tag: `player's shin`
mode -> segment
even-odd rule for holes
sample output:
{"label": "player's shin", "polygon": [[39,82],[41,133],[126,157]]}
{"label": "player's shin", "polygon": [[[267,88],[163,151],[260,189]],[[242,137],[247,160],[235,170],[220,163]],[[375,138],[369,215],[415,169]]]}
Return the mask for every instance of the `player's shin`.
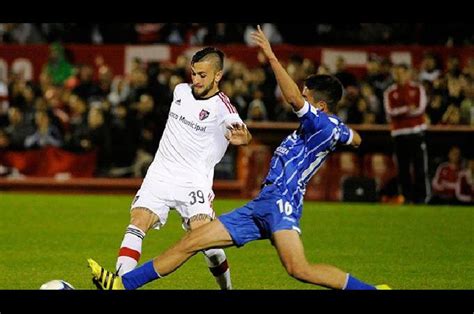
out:
{"label": "player's shin", "polygon": [[206,261],[211,272],[215,278],[221,290],[228,290],[232,289],[231,279],[230,275],[230,271],[225,253],[223,249],[209,249],[203,251]]}
{"label": "player's shin", "polygon": [[121,276],[129,272],[134,269],[137,265],[141,255],[142,245],[143,240],[145,236],[145,232],[140,229],[134,225],[130,224],[127,228],[120,248],[118,256],[116,265],[116,269]]}

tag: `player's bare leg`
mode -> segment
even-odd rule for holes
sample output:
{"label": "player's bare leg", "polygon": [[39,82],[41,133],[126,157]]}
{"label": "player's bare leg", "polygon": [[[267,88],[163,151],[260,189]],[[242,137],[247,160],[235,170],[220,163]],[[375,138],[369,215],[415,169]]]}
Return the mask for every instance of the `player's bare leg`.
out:
{"label": "player's bare leg", "polygon": [[126,230],[119,252],[116,265],[116,269],[119,275],[122,275],[134,269],[138,264],[141,254],[143,240],[146,234],[153,226],[159,222],[159,217],[147,208],[141,207],[136,207],[131,210],[131,216],[130,223]]}
{"label": "player's bare leg", "polygon": [[298,233],[293,230],[282,230],[274,233],[273,237],[274,243],[279,255],[280,259],[288,274],[296,279],[301,281],[335,289],[342,289],[344,285],[346,277],[346,273],[335,267],[330,265],[320,264],[309,264],[305,256],[303,244]]}
{"label": "player's bare leg", "polygon": [[119,276],[105,269],[92,259],[87,260],[92,271],[93,277],[99,289],[106,290],[115,289],[121,289],[134,290],[142,286],[147,283],[167,275],[175,271],[191,257],[200,251],[211,248],[220,247],[228,247],[234,245],[232,238],[228,232],[219,220],[214,220],[186,234],[179,242],[159,256],[122,276]]}
{"label": "player's bare leg", "polygon": [[153,259],[154,270],[161,276],[166,276],[177,269],[191,257],[200,251],[211,248],[222,248],[234,245],[233,241],[229,233],[218,219],[216,219],[197,228],[186,234],[180,241],[164,252],[164,253]]}
{"label": "player's bare leg", "polygon": [[328,264],[309,264],[305,256],[302,242],[298,233],[293,230],[281,230],[273,233],[273,242],[277,250],[282,263],[289,275],[300,281],[334,289],[375,289],[375,287],[362,282],[336,267]]}
{"label": "player's bare leg", "polygon": [[[204,256],[208,266],[212,274],[215,278],[221,290],[228,290],[232,289],[232,285],[231,280],[230,271],[227,260],[224,250],[219,248],[209,249],[203,251]],[[189,226],[192,231],[210,222],[212,217],[203,214],[199,214],[190,218]]]}

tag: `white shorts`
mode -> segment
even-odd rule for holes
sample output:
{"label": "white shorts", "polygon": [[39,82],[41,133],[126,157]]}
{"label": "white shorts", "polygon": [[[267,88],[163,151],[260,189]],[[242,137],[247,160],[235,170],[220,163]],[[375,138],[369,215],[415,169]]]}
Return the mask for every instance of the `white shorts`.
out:
{"label": "white shorts", "polygon": [[211,188],[199,188],[183,187],[163,182],[154,182],[153,185],[144,182],[138,191],[131,205],[131,209],[139,207],[143,207],[149,209],[159,217],[159,222],[151,227],[159,230],[166,223],[170,209],[176,209],[183,221],[183,228],[189,231],[189,219],[194,216],[200,214],[208,215],[211,219],[215,219],[215,213],[212,207],[212,202],[215,196]]}

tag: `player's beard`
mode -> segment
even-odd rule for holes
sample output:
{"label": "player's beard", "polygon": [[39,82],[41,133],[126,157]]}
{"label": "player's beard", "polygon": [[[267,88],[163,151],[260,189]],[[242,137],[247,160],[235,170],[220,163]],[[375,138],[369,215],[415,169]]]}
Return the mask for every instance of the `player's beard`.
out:
{"label": "player's beard", "polygon": [[209,93],[209,92],[213,87],[213,83],[212,83],[205,87],[204,87],[202,91],[200,92],[198,92],[194,86],[193,84],[193,93],[196,98],[202,98]]}

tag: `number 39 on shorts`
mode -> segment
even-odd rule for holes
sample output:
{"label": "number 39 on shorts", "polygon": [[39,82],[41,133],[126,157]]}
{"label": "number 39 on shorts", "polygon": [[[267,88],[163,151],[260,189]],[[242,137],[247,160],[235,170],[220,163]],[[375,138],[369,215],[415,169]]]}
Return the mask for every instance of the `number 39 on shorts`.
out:
{"label": "number 39 on shorts", "polygon": [[288,215],[291,215],[292,211],[293,211],[292,206],[288,201],[284,201],[281,199],[280,199],[276,202],[279,207],[280,214],[281,213],[285,213],[288,217]]}

